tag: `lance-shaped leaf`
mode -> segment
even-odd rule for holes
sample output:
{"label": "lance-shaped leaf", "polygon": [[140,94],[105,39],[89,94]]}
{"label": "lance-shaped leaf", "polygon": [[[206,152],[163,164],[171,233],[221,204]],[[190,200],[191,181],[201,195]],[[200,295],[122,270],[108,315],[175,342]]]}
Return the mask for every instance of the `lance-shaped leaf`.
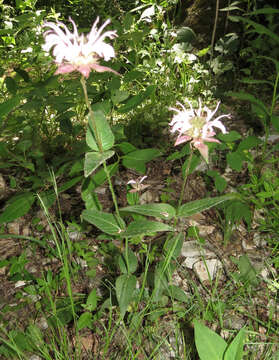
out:
{"label": "lance-shaped leaf", "polygon": [[[117,221],[113,214],[103,212],[95,210],[84,210],[82,213],[82,218],[95,226],[104,232],[111,235],[119,235],[122,231],[122,230],[119,224],[119,221]],[[126,225],[124,223],[124,221],[122,225]]]}
{"label": "lance-shaped leaf", "polygon": [[132,275],[125,274],[120,276],[116,279],[116,296],[119,304],[121,316],[124,317],[125,314],[128,307],[128,306],[133,298],[134,291],[136,290],[136,276]]}
{"label": "lance-shaped leaf", "polygon": [[[98,147],[98,141],[96,140],[97,136],[102,145],[102,149],[104,151],[108,150],[112,148],[114,144],[114,135],[110,127],[104,114],[101,110],[93,111],[93,119],[91,114],[89,114],[88,119],[89,124],[86,135],[86,139],[87,145],[93,150],[98,151],[102,150]],[[96,127],[97,134],[95,134],[95,130],[93,125],[93,121],[95,123]]]}
{"label": "lance-shaped leaf", "polygon": [[103,163],[108,159],[112,157],[113,156],[115,152],[110,150],[102,153],[96,152],[89,152],[85,154],[84,171],[84,176],[87,177]]}
{"label": "lance-shaped leaf", "polygon": [[175,210],[171,205],[162,203],[158,204],[159,203],[149,203],[151,204],[147,204],[130,206],[120,209],[121,212],[135,213],[147,216],[151,216],[163,219],[167,219],[168,220],[172,219],[175,215],[176,211]]}
{"label": "lance-shaped leaf", "polygon": [[192,201],[182,205],[179,209],[178,212],[178,216],[181,217],[187,217],[197,213],[199,213],[219,204],[225,201],[234,199],[238,198],[237,194],[231,193],[233,194],[227,194],[222,196],[211,198],[206,198],[199,200]]}
{"label": "lance-shaped leaf", "polygon": [[126,231],[122,232],[120,235],[124,237],[139,236],[147,235],[151,233],[155,233],[159,231],[174,231],[174,229],[170,226],[166,224],[159,222],[145,220],[142,220],[138,221],[134,221],[129,224]]}

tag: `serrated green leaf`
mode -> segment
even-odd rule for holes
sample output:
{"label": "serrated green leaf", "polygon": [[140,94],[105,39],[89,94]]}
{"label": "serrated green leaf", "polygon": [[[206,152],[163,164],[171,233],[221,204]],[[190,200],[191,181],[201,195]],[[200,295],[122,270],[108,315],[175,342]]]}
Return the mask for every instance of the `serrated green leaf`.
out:
{"label": "serrated green leaf", "polygon": [[158,218],[170,220],[171,219],[175,216],[176,211],[175,210],[171,205],[162,203],[158,204],[159,203],[153,203],[155,204],[150,203],[150,204],[137,205],[125,207],[120,209],[121,212],[128,212],[135,213],[147,216],[153,216]]}
{"label": "serrated green leaf", "polygon": [[132,275],[125,274],[120,276],[116,279],[116,296],[119,304],[121,317],[122,316],[123,318],[125,314],[130,303],[133,298],[133,295],[136,288],[136,276]]}
{"label": "serrated green leaf", "polygon": [[97,110],[93,112],[94,121],[96,126],[97,136],[94,132],[95,130],[93,124],[93,120],[90,114],[88,117],[88,120],[89,124],[86,135],[86,141],[88,145],[92,150],[99,151],[101,150],[98,146],[98,142],[96,140],[98,136],[102,146],[102,150],[106,151],[112,148],[114,144],[114,135],[110,127],[104,114],[101,110]]}
{"label": "serrated green leaf", "polygon": [[237,195],[232,193],[233,194],[228,194],[217,197],[211,198],[206,198],[199,200],[192,201],[182,205],[179,209],[178,212],[178,216],[181,217],[187,217],[197,213],[199,213],[217,205],[225,201],[234,199],[238,196]]}
{"label": "serrated green leaf", "polygon": [[95,210],[84,210],[82,213],[82,218],[95,226],[104,232],[111,235],[119,235],[122,231],[122,230],[114,215],[112,214],[107,213]]}
{"label": "serrated green leaf", "polygon": [[100,165],[113,156],[115,152],[110,150],[102,153],[96,152],[89,152],[85,154],[84,171],[84,176],[87,177],[92,174],[92,172],[96,170]]}
{"label": "serrated green leaf", "polygon": [[220,336],[204,325],[194,319],[194,330],[195,342],[199,356],[201,360],[223,360],[223,355],[228,344],[223,340],[221,336]]}

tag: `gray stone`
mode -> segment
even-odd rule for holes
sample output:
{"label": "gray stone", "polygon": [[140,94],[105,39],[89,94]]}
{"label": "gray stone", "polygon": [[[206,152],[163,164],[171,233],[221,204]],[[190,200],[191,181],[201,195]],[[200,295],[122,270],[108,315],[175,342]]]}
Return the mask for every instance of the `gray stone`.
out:
{"label": "gray stone", "polygon": [[214,279],[219,269],[222,269],[222,262],[217,259],[210,259],[208,260],[202,260],[198,261],[193,265],[193,269],[196,275],[200,280],[202,282]]}
{"label": "gray stone", "polygon": [[196,263],[198,259],[202,258],[211,257],[216,257],[214,253],[204,248],[195,241],[187,241],[183,243],[183,244],[181,252],[181,255],[185,257],[185,261],[183,262],[183,266],[192,269],[194,264]]}

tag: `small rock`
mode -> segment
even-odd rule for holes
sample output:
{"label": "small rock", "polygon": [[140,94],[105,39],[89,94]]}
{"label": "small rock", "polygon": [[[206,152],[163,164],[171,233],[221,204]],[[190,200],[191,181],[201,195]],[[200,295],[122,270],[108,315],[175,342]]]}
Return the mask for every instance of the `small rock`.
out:
{"label": "small rock", "polygon": [[5,275],[7,271],[8,267],[6,266],[2,266],[4,267],[0,267],[0,276],[3,275]]}
{"label": "small rock", "polygon": [[258,248],[262,248],[267,246],[267,243],[266,238],[265,240],[261,234],[256,232],[253,237],[253,241]]}
{"label": "small rock", "polygon": [[101,186],[97,187],[94,191],[95,191],[95,193],[102,195],[104,195],[106,193],[106,189],[108,188],[104,187],[99,187]]}
{"label": "small rock", "polygon": [[46,330],[48,328],[48,324],[46,319],[43,317],[41,317],[36,323],[38,327],[42,330]]}
{"label": "small rock", "polygon": [[224,321],[224,327],[230,329],[239,330],[244,327],[246,323],[244,318],[240,316],[236,315],[238,314],[233,314],[229,313]]}
{"label": "small rock", "polygon": [[222,329],[220,333],[220,335],[224,340],[228,340],[230,336],[230,332],[227,330]]}
{"label": "small rock", "polygon": [[193,269],[197,276],[200,280],[202,282],[214,279],[218,270],[223,268],[222,267],[222,263],[217,259],[208,259],[210,260],[206,260],[206,264],[205,266],[205,261],[201,260],[202,261],[198,261],[193,265]]}
{"label": "small rock", "polygon": [[29,357],[29,360],[42,360],[42,358],[37,355],[33,355]]}
{"label": "small rock", "polygon": [[261,271],[260,275],[261,275],[263,279],[267,281],[269,278],[269,271],[265,268],[264,267]]}
{"label": "small rock", "polygon": [[203,257],[215,257],[214,253],[210,251],[205,249],[201,246],[194,240],[195,241],[188,241],[184,242],[182,247],[181,254],[185,259],[183,263],[183,266],[192,269],[194,264],[198,261],[196,260]]}
{"label": "small rock", "polygon": [[256,247],[255,243],[250,241],[247,239],[243,238],[242,242],[242,246],[245,251],[254,250]]}
{"label": "small rock", "polygon": [[87,261],[79,257],[77,258],[76,259],[76,263],[81,266],[82,269],[89,267],[88,266],[87,262],[85,262]]}
{"label": "small rock", "polygon": [[29,236],[31,233],[30,227],[28,226],[24,226],[22,230],[22,235],[25,236]]}
{"label": "small rock", "polygon": [[34,274],[37,272],[37,268],[33,265],[31,264],[30,266],[26,265],[26,269],[29,273]]}
{"label": "small rock", "polygon": [[24,293],[24,295],[28,298],[33,302],[34,302],[34,303],[39,301],[41,298],[41,296],[40,295],[36,295]]}
{"label": "small rock", "polygon": [[18,288],[26,285],[26,281],[20,280],[15,283],[15,288]]}
{"label": "small rock", "polygon": [[20,221],[14,221],[7,224],[8,233],[10,234],[19,235],[20,233],[20,228],[21,224]]}
{"label": "small rock", "polygon": [[67,228],[67,232],[69,237],[71,241],[77,241],[81,239],[83,235],[82,232],[76,231],[69,228],[68,230]]}
{"label": "small rock", "polygon": [[151,191],[147,190],[141,195],[140,195],[139,199],[139,203],[142,205],[147,203],[158,202],[159,200],[159,199],[158,195],[157,195]]}

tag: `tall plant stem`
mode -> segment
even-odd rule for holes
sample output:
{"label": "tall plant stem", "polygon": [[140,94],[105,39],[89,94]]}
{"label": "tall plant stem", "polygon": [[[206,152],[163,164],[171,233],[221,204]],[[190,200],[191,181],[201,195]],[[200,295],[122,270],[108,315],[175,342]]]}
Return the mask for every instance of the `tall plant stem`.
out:
{"label": "tall plant stem", "polygon": [[191,163],[193,154],[193,150],[191,147],[191,150],[188,161],[187,167],[186,167],[184,179],[182,187],[178,204],[178,208],[180,207],[184,196],[185,189],[187,182],[188,177]]}
{"label": "tall plant stem", "polygon": [[[273,88],[273,94],[272,101],[269,114],[270,118],[271,119],[274,109],[276,102],[276,98],[277,90],[279,79],[279,73],[278,71],[276,77],[275,82]],[[266,152],[267,144],[269,136],[270,130],[270,124],[266,124],[268,123],[266,121],[264,125],[265,127],[265,138],[263,150],[263,154],[267,153]]]}
{"label": "tall plant stem", "polygon": [[216,5],[215,18],[213,30],[212,34],[211,43],[211,51],[210,60],[210,64],[212,63],[213,55],[213,51],[215,40],[217,25],[218,20],[219,4],[219,0],[216,0]]}
{"label": "tall plant stem", "polygon": [[115,211],[117,215],[117,220],[120,227],[123,228],[123,227],[120,221],[119,223],[119,218],[121,218],[119,211],[117,200],[114,190],[113,185],[111,181],[111,179],[108,168],[107,167],[106,161],[104,161],[103,165],[106,176],[108,181],[109,187],[112,196],[113,204],[114,202]]}
{"label": "tall plant stem", "polygon": [[[89,102],[85,78],[82,75],[81,79],[81,83],[83,90],[85,98],[85,100],[89,113],[89,121],[91,121],[91,123],[94,133],[99,151],[103,154],[103,148],[96,124],[93,111],[92,110],[90,102]],[[103,164],[104,169],[108,181],[109,187],[117,216],[117,219],[120,227],[122,228],[121,222],[119,221],[120,215],[116,196],[114,190],[109,171],[107,167],[106,161],[104,161]]]}
{"label": "tall plant stem", "polygon": [[85,78],[82,76],[80,81],[83,89],[85,100],[89,113],[89,123],[91,120],[91,123],[94,133],[99,150],[102,154],[103,151],[103,148],[101,140],[99,136],[98,130],[96,124],[90,102],[89,102]]}

